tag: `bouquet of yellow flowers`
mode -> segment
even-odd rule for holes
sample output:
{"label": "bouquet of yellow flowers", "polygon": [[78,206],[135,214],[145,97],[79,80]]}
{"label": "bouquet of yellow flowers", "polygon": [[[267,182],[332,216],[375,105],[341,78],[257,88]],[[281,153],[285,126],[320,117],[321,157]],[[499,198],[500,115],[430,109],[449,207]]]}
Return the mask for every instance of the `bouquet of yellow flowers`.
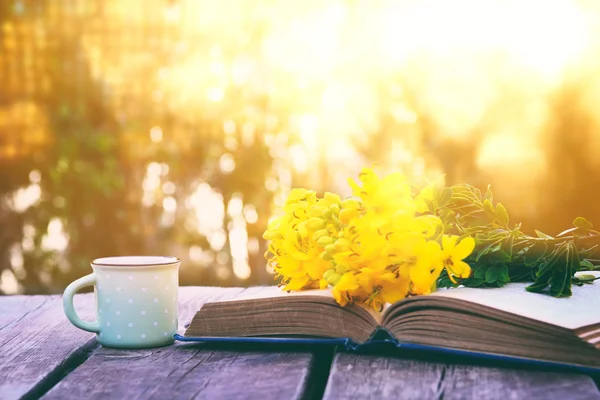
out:
{"label": "bouquet of yellow flowers", "polygon": [[272,221],[264,235],[270,242],[267,258],[286,290],[296,290],[332,287],[335,299],[341,306],[350,303],[363,303],[380,310],[386,302],[392,303],[411,294],[427,294],[434,290],[440,274],[444,271],[451,280],[470,277],[471,267],[462,260],[471,254],[475,246],[474,238],[445,234],[442,220],[428,211],[427,202],[435,202],[436,186],[444,185],[437,180],[415,194],[402,173],[393,173],[381,179],[370,169],[364,169],[360,175],[361,185],[350,179],[354,198],[342,200],[337,194],[327,193],[319,199],[313,190],[293,189],[284,207],[284,214]]}
{"label": "bouquet of yellow flowers", "polygon": [[381,178],[371,169],[364,168],[359,176],[360,184],[350,179],[353,197],[342,200],[337,194],[327,193],[320,199],[313,190],[292,189],[284,208],[284,214],[271,221],[263,237],[271,242],[265,256],[284,290],[291,291],[331,287],[335,300],[343,306],[349,303],[365,304],[380,311],[385,303],[392,303],[410,295],[428,294],[439,286],[498,287],[512,281],[528,281],[533,283],[526,290],[537,292],[549,291],[555,297],[570,296],[572,285],[591,283],[596,279],[593,275],[575,275],[576,271],[597,269],[600,234],[589,221],[578,216],[572,227],[554,237],[536,230],[536,236],[525,235],[520,229],[520,223],[510,227],[508,213],[501,203],[494,204],[490,188],[484,193],[464,183],[445,188],[443,177],[421,187],[411,184],[403,174],[396,172]]}

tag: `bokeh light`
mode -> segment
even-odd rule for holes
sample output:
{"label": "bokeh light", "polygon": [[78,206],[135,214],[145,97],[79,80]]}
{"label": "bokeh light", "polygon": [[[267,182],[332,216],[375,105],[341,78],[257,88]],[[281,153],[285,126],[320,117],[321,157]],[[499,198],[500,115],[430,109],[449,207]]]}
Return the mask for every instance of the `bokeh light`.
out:
{"label": "bokeh light", "polygon": [[600,97],[600,29],[600,3],[590,0],[395,0],[295,0],[222,1],[202,0],[76,0],[65,2],[34,0],[6,0],[0,8],[0,292],[60,292],[69,281],[86,273],[91,258],[110,255],[163,253],[183,258],[182,283],[244,285],[273,282],[262,257],[266,245],[260,236],[271,216],[282,206],[291,187],[300,186],[349,195],[345,180],[375,162],[383,171],[399,169],[417,179],[445,174],[448,183],[467,182],[483,188],[490,183],[515,220],[524,222],[524,228],[557,232],[579,214],[600,222],[600,213],[593,200],[600,184],[600,117],[596,110]]}

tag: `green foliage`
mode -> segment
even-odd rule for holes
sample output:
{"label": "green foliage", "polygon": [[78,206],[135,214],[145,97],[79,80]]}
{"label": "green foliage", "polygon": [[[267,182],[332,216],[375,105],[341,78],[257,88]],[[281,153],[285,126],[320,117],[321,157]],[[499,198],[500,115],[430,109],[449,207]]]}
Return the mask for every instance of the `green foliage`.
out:
{"label": "green foliage", "polygon": [[576,272],[597,269],[600,263],[594,256],[600,242],[600,232],[593,230],[593,224],[584,218],[578,216],[573,223],[573,227],[562,232],[555,237],[536,230],[536,236],[530,236],[521,231],[521,224],[509,225],[510,219],[506,209],[500,202],[494,205],[492,192],[489,185],[484,196],[479,189],[466,184],[461,184],[444,188],[439,194],[437,207],[433,207],[432,211],[443,220],[445,231],[463,236],[473,236],[476,241],[475,251],[465,260],[471,265],[473,271],[471,276],[454,284],[444,275],[438,282],[438,287],[446,287],[462,285],[469,287],[499,287],[513,281],[532,282],[526,289],[532,292],[547,293],[555,297],[570,297],[572,285],[581,285],[595,281],[594,275],[574,276]]}

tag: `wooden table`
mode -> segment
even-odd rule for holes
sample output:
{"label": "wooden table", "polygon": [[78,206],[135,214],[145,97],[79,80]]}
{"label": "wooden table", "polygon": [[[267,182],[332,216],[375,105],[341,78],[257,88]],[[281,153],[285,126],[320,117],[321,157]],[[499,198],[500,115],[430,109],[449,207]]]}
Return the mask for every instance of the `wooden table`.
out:
{"label": "wooden table", "polygon": [[[212,348],[205,345],[177,343],[169,347],[147,350],[119,350],[104,348],[96,343],[94,335],[74,328],[64,317],[61,296],[0,296],[0,399],[30,398],[65,399],[152,399],[206,398],[211,399],[367,399],[513,399],[600,399],[600,393],[593,379],[588,376],[554,371],[537,371],[486,365],[470,365],[457,360],[428,360],[400,357],[338,353],[332,348],[311,349],[261,348]],[[204,302],[235,296],[244,290],[257,291],[262,289],[182,287],[180,291],[180,326],[191,318]],[[93,320],[95,315],[93,294],[76,295],[76,307],[83,318]]]}

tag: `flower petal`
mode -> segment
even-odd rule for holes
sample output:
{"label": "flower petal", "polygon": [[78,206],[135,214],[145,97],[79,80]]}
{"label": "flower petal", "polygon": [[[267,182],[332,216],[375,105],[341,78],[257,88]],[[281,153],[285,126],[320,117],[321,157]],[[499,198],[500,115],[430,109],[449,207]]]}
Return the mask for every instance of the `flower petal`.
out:
{"label": "flower petal", "polygon": [[456,261],[454,265],[453,272],[457,274],[460,278],[467,278],[469,277],[471,273],[471,269],[469,265],[463,261]]}
{"label": "flower petal", "polygon": [[457,239],[458,241],[458,236],[454,235],[443,235],[442,238],[442,246],[444,251],[451,251],[456,245]]}
{"label": "flower petal", "polygon": [[475,240],[469,236],[462,239],[454,248],[452,252],[452,255],[455,261],[462,260],[471,254],[474,249],[475,245]]}

